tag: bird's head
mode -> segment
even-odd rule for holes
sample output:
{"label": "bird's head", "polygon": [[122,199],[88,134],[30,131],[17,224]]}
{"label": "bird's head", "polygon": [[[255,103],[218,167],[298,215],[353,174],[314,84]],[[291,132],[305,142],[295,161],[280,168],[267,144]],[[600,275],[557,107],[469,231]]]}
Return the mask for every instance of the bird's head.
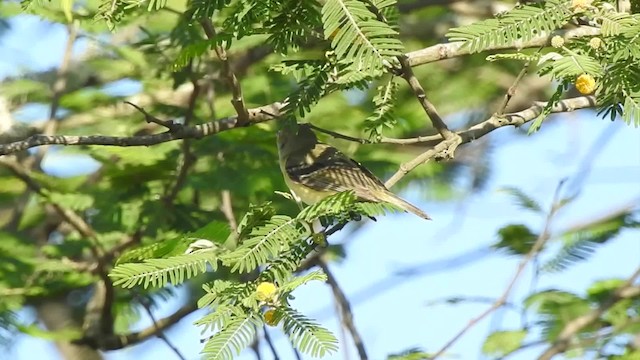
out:
{"label": "bird's head", "polygon": [[299,152],[313,148],[317,142],[317,138],[311,127],[307,124],[293,124],[284,126],[277,134],[278,151],[282,157],[287,158],[290,154]]}

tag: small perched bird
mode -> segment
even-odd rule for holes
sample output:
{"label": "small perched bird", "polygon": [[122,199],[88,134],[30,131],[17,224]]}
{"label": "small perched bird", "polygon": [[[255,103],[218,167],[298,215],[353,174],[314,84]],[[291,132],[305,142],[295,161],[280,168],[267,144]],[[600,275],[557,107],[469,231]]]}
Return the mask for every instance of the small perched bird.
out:
{"label": "small perched bird", "polygon": [[309,125],[301,124],[295,126],[288,126],[279,131],[277,137],[280,165],[286,184],[305,204],[313,204],[331,195],[351,189],[360,200],[371,202],[386,202],[394,205],[425,219],[430,220],[429,216],[418,208],[390,192],[381,181],[367,169],[335,148],[319,141]]}

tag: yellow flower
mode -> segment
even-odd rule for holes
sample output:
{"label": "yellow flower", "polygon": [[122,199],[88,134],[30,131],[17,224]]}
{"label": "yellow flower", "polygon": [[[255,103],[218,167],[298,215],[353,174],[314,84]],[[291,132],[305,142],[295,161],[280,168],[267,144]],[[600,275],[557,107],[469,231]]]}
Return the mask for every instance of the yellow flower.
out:
{"label": "yellow flower", "polygon": [[572,7],[573,8],[577,11],[581,11],[585,10],[590,7],[593,0],[572,0],[571,8]]}
{"label": "yellow flower", "polygon": [[271,301],[274,297],[277,291],[277,289],[276,285],[270,282],[261,282],[257,287],[256,291],[257,295],[257,299],[261,301]]}
{"label": "yellow flower", "polygon": [[277,326],[279,322],[280,319],[276,316],[276,311],[273,309],[268,309],[263,315],[266,324],[272,326]]}
{"label": "yellow flower", "polygon": [[551,40],[551,45],[555,48],[561,48],[564,44],[564,38],[556,35]]}
{"label": "yellow flower", "polygon": [[592,93],[595,89],[596,84],[595,80],[592,75],[586,74],[582,74],[576,79],[575,86],[578,91],[582,94],[587,95]]}
{"label": "yellow flower", "polygon": [[590,40],[589,44],[592,49],[599,49],[602,45],[602,41],[600,38],[596,37],[595,37],[591,39]]}

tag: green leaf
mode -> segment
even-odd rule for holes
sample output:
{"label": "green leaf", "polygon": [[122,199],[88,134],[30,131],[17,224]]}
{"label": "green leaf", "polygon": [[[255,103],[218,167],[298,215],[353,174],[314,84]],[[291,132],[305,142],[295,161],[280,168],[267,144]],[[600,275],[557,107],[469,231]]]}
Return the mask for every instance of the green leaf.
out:
{"label": "green leaf", "polygon": [[109,275],[114,281],[114,286],[121,286],[124,288],[131,288],[142,283],[145,289],[150,285],[154,287],[163,287],[169,282],[174,285],[179,284],[207,270],[207,265],[210,265],[214,271],[217,269],[217,256],[213,250],[175,256],[165,259],[148,259],[141,263],[129,263],[118,265],[113,269]]}
{"label": "green leaf", "polygon": [[537,213],[543,213],[542,209],[538,202],[518,188],[508,186],[498,189],[498,191],[507,193],[509,195],[516,201],[518,205],[525,209],[530,210]]}
{"label": "green leaf", "polygon": [[291,292],[297,288],[309,282],[314,281],[319,281],[324,282],[327,280],[327,276],[320,270],[316,270],[300,276],[297,276],[285,283],[280,285],[279,292],[285,294]]}
{"label": "green leaf", "polygon": [[526,225],[520,224],[511,224],[506,226],[505,226],[498,230],[498,235],[501,239],[492,247],[499,249],[506,249],[509,253],[519,255],[524,255],[530,252],[539,235],[532,232]]}
{"label": "green leaf", "polygon": [[49,331],[41,329],[38,325],[26,325],[16,324],[16,326],[21,333],[35,337],[47,340],[54,341],[64,341],[68,342],[73,340],[77,340],[82,338],[83,334],[80,329],[72,328],[68,328],[58,329],[54,331]]}
{"label": "green leaf", "polygon": [[562,27],[571,19],[573,12],[570,7],[571,1],[561,0],[547,0],[541,6],[525,5],[519,5],[507,12],[499,14],[494,18],[481,21],[465,26],[451,29],[446,35],[450,41],[458,41],[463,42],[463,47],[469,49],[472,53],[498,46],[508,46],[520,41],[526,42],[539,35],[551,32]]}
{"label": "green leaf", "polygon": [[338,341],[329,331],[307,318],[293,309],[289,308],[277,309],[282,320],[284,332],[288,335],[292,343],[297,349],[303,353],[308,354],[314,357],[322,357],[336,352],[338,348]]}
{"label": "green leaf", "polygon": [[243,273],[249,272],[261,265],[267,263],[268,260],[289,249],[292,241],[299,240],[302,234],[299,228],[297,219],[282,215],[275,215],[264,225],[253,229],[248,239],[244,240],[238,248],[232,252],[224,255],[221,258],[225,264],[232,265],[232,271]]}
{"label": "green leaf", "polygon": [[576,263],[587,260],[595,251],[597,247],[613,239],[626,227],[630,227],[634,226],[633,213],[624,213],[617,216],[607,219],[599,221],[574,229],[569,230],[562,234],[563,245],[556,255],[547,261],[541,268],[542,271],[551,272],[556,272],[561,271]]}
{"label": "green leaf", "polygon": [[[327,0],[322,9],[322,17],[325,39],[331,40],[332,47],[339,59],[355,63],[361,71],[370,71],[382,68],[395,57],[403,54],[403,45],[397,38],[398,33],[386,23],[379,20],[367,5],[363,2],[355,0]],[[381,4],[387,5],[387,1]]]}
{"label": "green leaf", "polygon": [[225,324],[223,329],[210,338],[205,345],[202,352],[207,359],[226,360],[231,360],[250,344],[256,333],[256,327],[260,325],[260,321],[253,313],[244,318],[235,318]]}
{"label": "green leaf", "polygon": [[297,219],[301,221],[310,222],[315,220],[321,216],[334,216],[349,211],[352,206],[356,201],[356,197],[353,191],[346,191],[329,196],[318,202],[305,208],[298,214]]}
{"label": "green leaf", "polygon": [[77,211],[83,211],[88,209],[92,207],[94,203],[94,198],[90,195],[79,193],[66,193],[50,192],[45,201],[62,206],[62,207]]}
{"label": "green leaf", "polygon": [[503,357],[516,350],[521,346],[527,334],[527,330],[506,330],[502,331],[496,331],[489,335],[482,346],[482,352],[486,355],[494,357]]}

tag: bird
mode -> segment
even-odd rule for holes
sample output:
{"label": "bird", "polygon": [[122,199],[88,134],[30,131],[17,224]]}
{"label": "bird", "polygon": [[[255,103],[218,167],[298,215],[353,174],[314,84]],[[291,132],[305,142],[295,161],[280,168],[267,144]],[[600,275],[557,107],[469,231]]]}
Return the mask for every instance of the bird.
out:
{"label": "bird", "polygon": [[286,184],[297,197],[308,205],[314,204],[327,197],[337,193],[352,190],[359,201],[389,203],[427,220],[432,220],[425,212],[389,191],[382,181],[367,169],[334,147],[319,141],[309,124],[286,125],[278,132],[277,139],[280,167]]}

